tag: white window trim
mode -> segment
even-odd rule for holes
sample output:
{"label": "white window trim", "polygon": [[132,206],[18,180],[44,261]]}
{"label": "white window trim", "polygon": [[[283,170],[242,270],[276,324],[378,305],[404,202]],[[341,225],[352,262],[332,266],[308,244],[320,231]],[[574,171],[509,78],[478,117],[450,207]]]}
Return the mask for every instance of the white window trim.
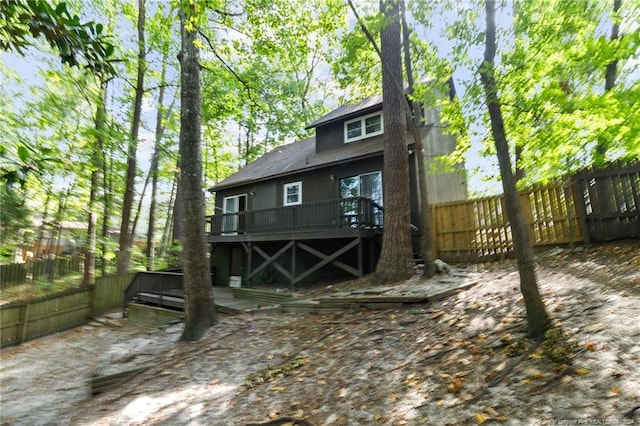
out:
{"label": "white window trim", "polygon": [[[367,138],[378,135],[383,134],[384,130],[384,122],[383,118],[382,111],[377,112],[373,113],[350,120],[344,122],[344,137],[345,143],[349,143],[355,141]],[[377,115],[381,116],[380,117],[380,121],[381,125],[379,131],[370,133],[366,133],[366,127],[365,123],[366,119]],[[362,133],[360,136],[352,138],[348,138],[348,133],[347,129],[349,123],[360,122],[362,131]]]}
{"label": "white window trim", "polygon": [[[298,182],[293,182],[287,183],[283,185],[283,205],[286,206],[297,205],[302,204],[302,181],[296,181]],[[298,201],[289,203],[287,200],[287,189],[291,187],[295,187],[297,186],[298,188]]]}

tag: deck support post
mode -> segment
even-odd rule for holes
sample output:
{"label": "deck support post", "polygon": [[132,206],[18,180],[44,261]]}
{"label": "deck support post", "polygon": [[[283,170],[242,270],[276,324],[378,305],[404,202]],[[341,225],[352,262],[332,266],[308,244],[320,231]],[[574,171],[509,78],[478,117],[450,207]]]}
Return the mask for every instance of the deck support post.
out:
{"label": "deck support post", "polygon": [[295,267],[297,259],[296,258],[296,248],[298,244],[295,240],[294,243],[292,247],[291,264],[291,279],[290,281],[291,291],[295,291],[295,283],[296,269]]}

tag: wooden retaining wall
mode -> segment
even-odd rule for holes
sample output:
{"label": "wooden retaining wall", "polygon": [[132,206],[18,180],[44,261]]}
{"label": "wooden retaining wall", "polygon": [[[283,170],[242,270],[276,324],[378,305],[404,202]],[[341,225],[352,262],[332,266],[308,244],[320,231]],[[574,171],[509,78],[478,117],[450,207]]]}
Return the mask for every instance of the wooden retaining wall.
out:
{"label": "wooden retaining wall", "polygon": [[123,276],[104,277],[96,279],[96,283],[93,287],[76,289],[30,301],[9,304],[0,307],[0,347],[9,346],[74,327],[86,323],[89,318],[102,314],[110,310],[121,308],[124,300],[124,291],[135,274],[130,274]]}
{"label": "wooden retaining wall", "polygon": [[93,287],[92,300],[92,315],[95,316],[103,314],[108,311],[120,308],[124,305],[124,293],[127,288],[136,275],[136,273],[131,273],[121,276],[110,276],[96,279],[96,283]]}

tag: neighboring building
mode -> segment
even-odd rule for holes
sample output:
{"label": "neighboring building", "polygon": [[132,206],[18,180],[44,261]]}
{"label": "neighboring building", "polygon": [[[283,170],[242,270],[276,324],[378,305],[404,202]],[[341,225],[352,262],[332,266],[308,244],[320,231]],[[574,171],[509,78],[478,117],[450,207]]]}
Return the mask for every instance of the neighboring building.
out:
{"label": "neighboring building", "polygon": [[[216,214],[209,218],[212,266],[215,270],[215,285],[248,286],[274,282],[294,286],[301,283],[348,274],[358,277],[373,271],[379,255],[383,225],[383,150],[384,128],[381,97],[372,97],[354,105],[340,107],[310,124],[307,129],[315,129],[315,136],[273,150],[211,188],[216,196]],[[456,171],[428,174],[427,187],[431,203],[467,199],[466,178],[463,164]],[[442,134],[437,109],[426,110],[426,125],[421,127],[427,170],[437,156],[447,155],[455,149],[455,137]],[[411,132],[407,132],[411,187],[411,219],[416,228],[415,235],[420,236],[419,198],[416,183],[416,160]]]}

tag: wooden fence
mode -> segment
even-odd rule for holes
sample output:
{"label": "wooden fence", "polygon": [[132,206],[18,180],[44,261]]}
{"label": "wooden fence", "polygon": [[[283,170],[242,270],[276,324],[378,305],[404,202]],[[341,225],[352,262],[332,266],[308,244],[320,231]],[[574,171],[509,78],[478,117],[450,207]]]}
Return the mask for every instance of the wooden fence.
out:
{"label": "wooden fence", "polygon": [[586,229],[585,236],[585,241],[607,241],[620,238],[640,237],[640,163],[630,164],[615,164],[604,170],[597,170],[589,169],[575,175],[573,179],[583,227]]}
{"label": "wooden fence", "polygon": [[0,289],[4,289],[13,285],[22,284],[28,281],[27,276],[30,280],[47,279],[55,279],[75,273],[82,272],[84,267],[84,257],[80,256],[66,256],[53,259],[32,260],[19,264],[12,264],[0,265]]}
{"label": "wooden fence", "polygon": [[[629,165],[616,164],[602,170],[586,170],[562,182],[521,192],[520,201],[534,246],[557,245],[572,243],[612,240],[618,238],[640,238],[640,163]],[[492,260],[506,256],[514,249],[503,195],[484,198],[439,204],[432,206],[437,255],[445,261],[458,262]]]}
{"label": "wooden fence", "polygon": [[21,302],[0,306],[0,347],[18,344],[24,341],[40,337],[86,323],[89,318],[123,306],[124,292],[135,274],[97,278],[94,287],[76,289],[35,300],[27,302]]}

